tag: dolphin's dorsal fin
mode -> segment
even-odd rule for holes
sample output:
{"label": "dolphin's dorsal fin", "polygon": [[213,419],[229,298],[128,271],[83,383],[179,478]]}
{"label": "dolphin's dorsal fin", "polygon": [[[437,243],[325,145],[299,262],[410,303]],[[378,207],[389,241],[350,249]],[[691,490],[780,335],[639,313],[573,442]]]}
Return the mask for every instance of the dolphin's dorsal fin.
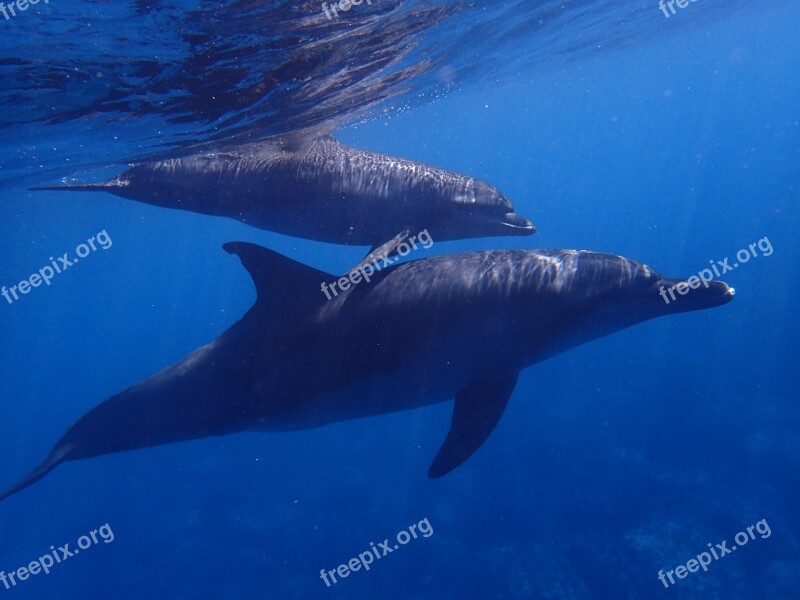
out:
{"label": "dolphin's dorsal fin", "polygon": [[298,152],[318,141],[324,139],[337,141],[332,134],[335,126],[333,123],[325,122],[300,130],[284,133],[273,139],[280,147],[283,151],[292,152]]}
{"label": "dolphin's dorsal fin", "polygon": [[500,373],[472,383],[461,389],[456,395],[451,425],[448,435],[432,464],[428,472],[429,477],[437,478],[447,474],[463,463],[477,450],[493,431],[504,411],[518,378],[518,372]]}
{"label": "dolphin's dorsal fin", "polygon": [[223,245],[223,249],[228,253],[237,255],[253,280],[257,293],[256,306],[268,309],[293,307],[298,308],[316,305],[325,301],[325,296],[321,291],[321,285],[337,279],[334,275],[318,270],[290,259],[274,251],[246,242],[230,242]]}
{"label": "dolphin's dorsal fin", "polygon": [[370,263],[376,263],[397,253],[397,247],[411,235],[411,228],[406,228],[391,239],[385,242],[374,245],[362,261],[350,269],[350,272],[358,270],[363,268]]}

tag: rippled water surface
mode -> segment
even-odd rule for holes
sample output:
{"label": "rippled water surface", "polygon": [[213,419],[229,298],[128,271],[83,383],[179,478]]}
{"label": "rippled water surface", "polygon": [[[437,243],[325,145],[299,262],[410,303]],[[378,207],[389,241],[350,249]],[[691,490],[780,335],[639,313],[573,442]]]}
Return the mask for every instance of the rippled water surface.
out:
{"label": "rippled water surface", "polygon": [[[307,430],[240,433],[69,462],[0,505],[0,597],[77,599],[364,598],[403,599],[795,599],[800,582],[798,334],[796,286],[800,195],[800,9],[792,1],[698,0],[681,5],[644,0],[450,2],[367,0],[329,18],[321,1],[211,2],[48,0],[0,18],[0,286],[6,290],[66,255],[81,260],[12,301],[0,298],[0,489],[22,478],[76,420],[108,398],[216,339],[252,307],[257,293],[241,262],[221,248],[229,242],[253,242],[333,275],[348,271],[369,249],[292,238],[227,219],[140,203],[110,195],[31,191],[32,186],[107,179],[134,162],[332,133],[344,143],[453,170],[494,184],[538,230],[534,236],[438,241],[408,257],[415,260],[476,250],[585,249],[630,257],[669,277],[687,278],[712,268],[737,294],[726,306],[655,319],[571,350],[522,371],[501,421],[478,452],[446,478],[426,477],[451,423],[452,402]],[[321,575],[389,541],[390,549],[413,524],[419,536],[329,586]],[[50,574],[18,572],[54,552]],[[429,330],[455,316],[424,313]],[[484,349],[483,338],[462,340],[465,353]],[[714,550],[706,571],[688,562]],[[313,367],[311,344],[295,375]],[[287,309],[277,324],[292,328],[294,312]],[[359,355],[355,346],[336,361]]]}

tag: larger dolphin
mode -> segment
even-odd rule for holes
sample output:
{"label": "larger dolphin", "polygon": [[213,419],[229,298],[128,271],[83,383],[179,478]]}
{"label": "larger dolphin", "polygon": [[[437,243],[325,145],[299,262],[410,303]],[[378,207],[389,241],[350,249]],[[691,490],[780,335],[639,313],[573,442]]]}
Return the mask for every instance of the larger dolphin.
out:
{"label": "larger dolphin", "polygon": [[253,226],[297,237],[341,244],[371,246],[374,259],[388,256],[408,235],[426,229],[436,241],[495,236],[530,235],[536,230],[529,220],[516,214],[510,201],[495,187],[474,178],[405,159],[345,146],[329,135],[310,139],[297,135],[270,142],[243,146],[227,152],[203,154],[136,165],[106,183],[39,187],[34,189],[101,191],[153,205],[233,218]]}
{"label": "larger dolphin", "polygon": [[[579,251],[489,251],[436,257],[392,266],[327,302],[319,285],[335,277],[298,263],[269,250],[251,244],[238,242],[225,244],[226,251],[238,255],[254,281],[258,298],[247,314],[212,343],[198,349],[169,368],[111,397],[79,419],[60,439],[48,457],[29,476],[0,496],[5,498],[32,484],[62,462],[174,442],[247,430],[293,430],[419,407],[455,398],[451,428],[428,473],[439,478],[465,461],[486,439],[500,419],[521,369],[578,345],[659,316],[719,306],[731,300],[734,289],[716,281],[692,290],[685,281],[666,279],[645,265],[613,255]],[[672,302],[664,300],[664,291],[676,285],[679,293]]]}

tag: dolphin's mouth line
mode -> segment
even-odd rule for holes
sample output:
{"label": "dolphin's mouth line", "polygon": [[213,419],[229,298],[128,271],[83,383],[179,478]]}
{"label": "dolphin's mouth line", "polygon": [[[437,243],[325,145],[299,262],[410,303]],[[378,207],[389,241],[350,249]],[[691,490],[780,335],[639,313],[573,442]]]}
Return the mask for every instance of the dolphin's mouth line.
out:
{"label": "dolphin's mouth line", "polygon": [[652,287],[657,288],[661,286],[675,287],[680,284],[685,284],[691,290],[707,290],[713,288],[711,287],[717,288],[724,286],[723,294],[731,295],[735,295],[735,289],[731,286],[723,281],[717,280],[708,280],[709,286],[702,285],[702,282],[696,286],[693,287],[689,280],[692,278],[682,279],[661,278],[651,285]]}
{"label": "dolphin's mouth line", "polygon": [[513,212],[503,214],[499,218],[499,222],[505,226],[517,230],[528,231],[532,233],[536,231],[535,227],[531,221]]}
{"label": "dolphin's mouth line", "polygon": [[735,295],[735,289],[726,283],[718,280],[709,281],[707,286],[701,285],[693,286],[690,279],[680,279],[662,278],[653,284],[651,289],[658,294],[665,304],[675,304],[679,306],[683,304],[689,304],[693,302],[706,303],[710,306],[717,306],[725,304],[733,299]]}

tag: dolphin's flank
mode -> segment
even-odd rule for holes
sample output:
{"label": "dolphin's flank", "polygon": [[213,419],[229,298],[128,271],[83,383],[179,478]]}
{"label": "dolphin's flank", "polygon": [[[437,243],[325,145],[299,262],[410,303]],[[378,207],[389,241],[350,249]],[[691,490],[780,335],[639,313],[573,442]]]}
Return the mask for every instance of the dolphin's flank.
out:
{"label": "dolphin's flank", "polygon": [[529,220],[516,214],[511,203],[499,190],[477,179],[405,159],[344,146],[331,136],[308,139],[296,136],[275,141],[244,146],[221,153],[209,153],[136,165],[106,183],[33,187],[37,190],[103,191],[147,204],[233,218],[256,227],[302,238],[341,244],[371,246],[373,255],[379,259],[389,255],[410,235],[426,228],[436,241],[483,237],[531,235],[536,230]]}
{"label": "dolphin's flank", "polygon": [[0,496],[5,498],[33,483],[63,462],[116,452],[248,430],[293,430],[420,407],[455,398],[451,428],[428,473],[437,478],[455,469],[479,448],[498,422],[513,391],[520,370],[576,346],[655,317],[719,306],[730,301],[734,293],[726,284],[714,281],[665,305],[658,288],[676,284],[681,280],[666,279],[645,265],[614,255],[569,250],[491,251],[441,256],[394,265],[327,302],[319,292],[320,284],[334,277],[257,246],[238,242],[224,245],[227,251],[238,256],[254,281],[258,298],[246,315],[217,339],[163,371],[109,398],[79,419],[61,438],[45,461],[26,478]]}

